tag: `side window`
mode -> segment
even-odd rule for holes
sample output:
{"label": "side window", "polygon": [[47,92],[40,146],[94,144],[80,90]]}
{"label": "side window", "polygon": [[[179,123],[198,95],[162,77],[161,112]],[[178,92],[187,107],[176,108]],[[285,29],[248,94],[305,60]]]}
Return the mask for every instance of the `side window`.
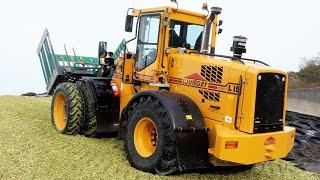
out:
{"label": "side window", "polygon": [[139,30],[137,46],[137,60],[135,66],[136,70],[141,70],[155,61],[157,54],[157,50],[158,38],[160,23],[160,15],[149,15],[147,16],[141,16],[139,24]]}
{"label": "side window", "polygon": [[196,24],[192,24],[187,22],[172,20],[170,21],[169,46],[170,47],[176,48],[179,47],[184,47],[188,49],[196,50],[200,50],[202,35],[203,27],[204,26]]}
{"label": "side window", "polygon": [[202,38],[201,34],[203,30],[203,27],[198,25],[188,25],[187,39],[187,43],[190,44],[192,50],[193,49],[194,49],[196,45],[198,39],[199,41],[199,38]]}

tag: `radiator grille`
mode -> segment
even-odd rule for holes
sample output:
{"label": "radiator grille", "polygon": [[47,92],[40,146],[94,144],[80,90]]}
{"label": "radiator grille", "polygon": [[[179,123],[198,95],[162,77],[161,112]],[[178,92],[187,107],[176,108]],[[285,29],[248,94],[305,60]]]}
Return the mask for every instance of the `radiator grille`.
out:
{"label": "radiator grille", "polygon": [[283,129],[283,110],[284,106],[285,86],[285,82],[286,80],[284,75],[275,73],[260,73],[257,77],[257,82],[256,99],[255,110],[254,129],[254,133],[259,133],[268,132],[279,131]]}
{"label": "radiator grille", "polygon": [[206,80],[213,83],[218,83],[220,84],[222,80],[223,67],[218,66],[214,66],[202,65],[201,68],[201,76],[205,77]]}

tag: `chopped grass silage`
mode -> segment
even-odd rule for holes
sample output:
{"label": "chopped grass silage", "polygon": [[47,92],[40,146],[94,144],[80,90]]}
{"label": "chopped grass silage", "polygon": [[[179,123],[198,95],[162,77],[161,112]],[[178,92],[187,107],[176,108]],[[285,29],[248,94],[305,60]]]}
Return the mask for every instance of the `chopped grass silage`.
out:
{"label": "chopped grass silage", "polygon": [[217,172],[202,174],[197,173],[179,174],[172,176],[159,176],[139,171],[129,165],[123,150],[123,142],[113,138],[104,138],[100,139],[86,138],[80,135],[72,136],[62,135],[55,131],[50,120],[50,110],[51,98],[18,97],[16,96],[0,96],[0,179],[320,179],[317,175],[305,172],[295,167],[289,162],[278,160],[272,162],[262,163],[247,171],[243,172],[225,173]]}

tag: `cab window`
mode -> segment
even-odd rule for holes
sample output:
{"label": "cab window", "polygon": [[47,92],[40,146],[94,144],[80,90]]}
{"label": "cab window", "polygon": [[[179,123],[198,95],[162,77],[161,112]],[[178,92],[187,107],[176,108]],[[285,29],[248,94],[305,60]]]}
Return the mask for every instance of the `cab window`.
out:
{"label": "cab window", "polygon": [[154,15],[144,15],[140,17],[139,28],[138,38],[137,45],[137,60],[135,66],[136,70],[141,70],[155,61],[157,54],[157,49],[158,39],[160,24],[160,16],[161,15],[158,14]]}
{"label": "cab window", "polygon": [[196,50],[200,50],[202,35],[203,27],[202,25],[192,24],[190,23],[173,20],[170,23],[170,33],[169,46],[175,48],[180,47],[184,47],[188,49]]}

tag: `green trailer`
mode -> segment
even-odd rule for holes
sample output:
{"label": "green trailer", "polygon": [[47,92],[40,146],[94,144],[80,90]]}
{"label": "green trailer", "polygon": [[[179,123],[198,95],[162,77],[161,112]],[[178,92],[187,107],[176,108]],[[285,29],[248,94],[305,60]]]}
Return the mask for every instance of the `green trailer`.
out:
{"label": "green trailer", "polygon": [[[38,46],[37,53],[39,57],[41,66],[43,71],[43,75],[46,83],[46,90],[49,95],[53,94],[55,88],[59,83],[66,82],[72,82],[84,76],[89,76],[93,77],[97,76],[97,73],[100,67],[99,59],[96,57],[79,56],[75,55],[68,55],[66,50],[66,55],[55,54],[53,48],[50,38],[49,33],[46,28],[43,33],[42,37]],[[114,53],[113,58],[117,59],[125,48],[125,42],[124,38]]]}

